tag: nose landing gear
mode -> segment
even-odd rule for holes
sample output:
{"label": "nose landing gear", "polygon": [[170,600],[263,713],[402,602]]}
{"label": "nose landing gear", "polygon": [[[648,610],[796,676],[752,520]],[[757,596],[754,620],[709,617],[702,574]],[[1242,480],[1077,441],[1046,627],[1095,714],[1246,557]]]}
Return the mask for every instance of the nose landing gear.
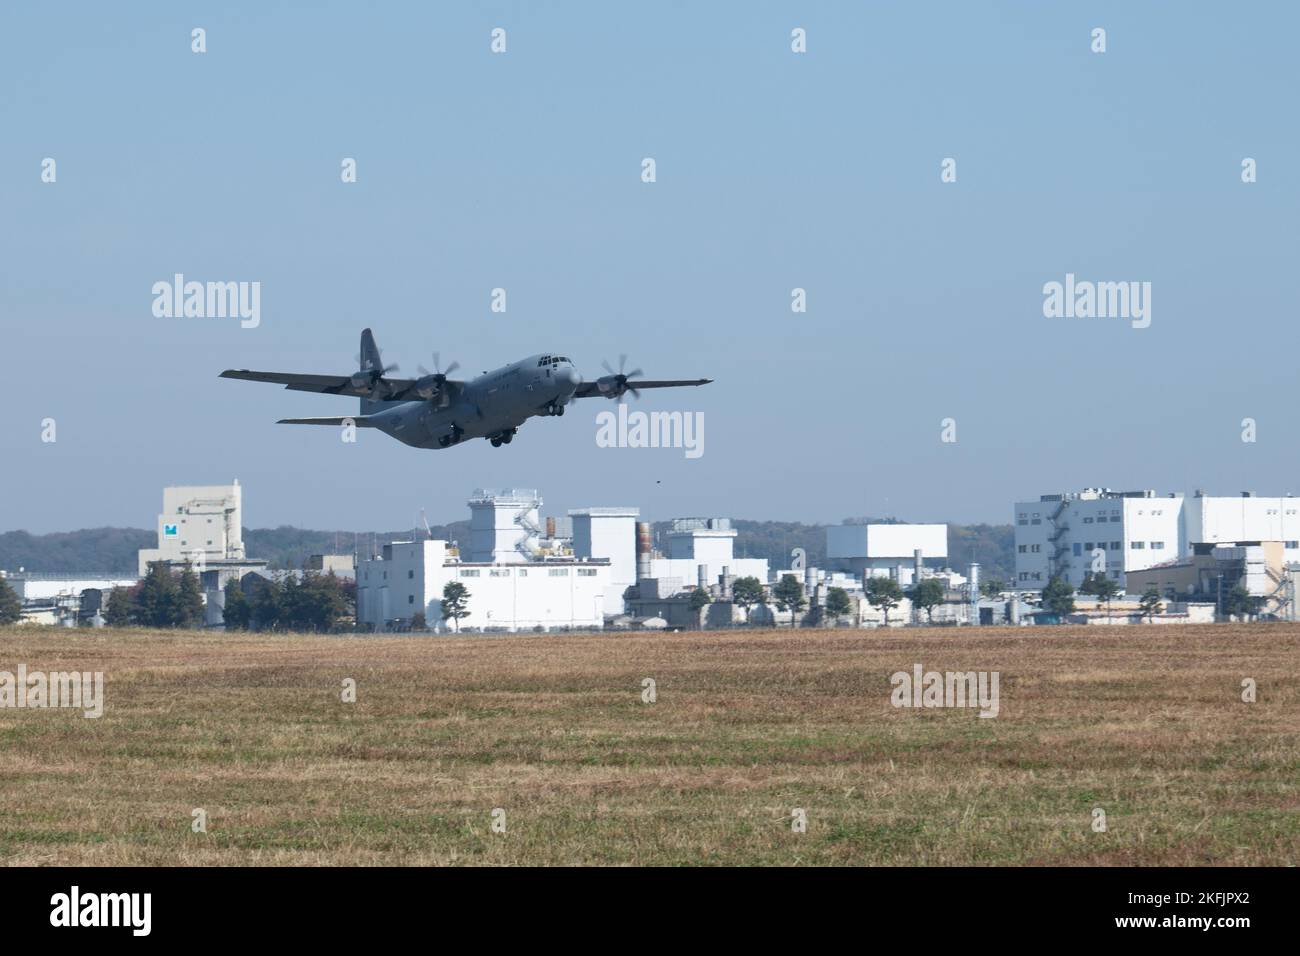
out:
{"label": "nose landing gear", "polygon": [[499,447],[503,444],[509,444],[518,430],[513,428],[490,437],[490,441],[493,447]]}

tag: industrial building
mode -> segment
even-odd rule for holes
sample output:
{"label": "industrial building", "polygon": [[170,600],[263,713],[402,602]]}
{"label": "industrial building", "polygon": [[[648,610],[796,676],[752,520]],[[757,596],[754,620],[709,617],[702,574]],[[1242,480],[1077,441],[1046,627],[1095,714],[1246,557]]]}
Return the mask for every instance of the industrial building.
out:
{"label": "industrial building", "polygon": [[636,583],[638,566],[636,556],[639,509],[632,507],[600,507],[569,510],[572,554],[580,560],[607,560],[610,566],[602,607],[607,615],[623,614],[626,590]]}
{"label": "industrial building", "polygon": [[1189,557],[1129,573],[1127,582],[1129,594],[1136,597],[1152,586],[1165,600],[1208,603],[1222,609],[1224,597],[1240,586],[1256,603],[1259,613],[1288,616],[1293,597],[1293,578],[1289,571],[1284,544],[1280,541],[1270,541],[1259,544],[1237,545],[1196,544]]}
{"label": "industrial building", "polygon": [[243,578],[248,572],[265,572],[267,561],[247,559],[242,539],[242,489],[237,479],[229,485],[213,486],[173,486],[164,488],[162,512],[157,521],[158,548],[138,551],[138,574],[143,579],[152,563],[161,562],[178,571],[188,564],[199,577],[204,596],[206,626],[216,626],[223,623],[224,587],[229,580]]}
{"label": "industrial building", "polygon": [[[443,630],[505,631],[601,628],[604,621],[604,595],[609,573],[609,561],[587,561],[570,558],[546,558],[533,561],[484,562],[462,561],[446,540],[396,541],[383,545],[382,554],[359,562],[357,582],[357,622],[377,630],[410,630],[413,616],[423,614],[427,627]],[[440,608],[445,585],[456,580],[468,590],[467,616],[456,623],[445,619]]]}
{"label": "industrial building", "polygon": [[128,574],[116,574],[95,572],[73,573],[46,573],[21,571],[10,574],[0,573],[24,604],[54,603],[62,599],[79,598],[82,593],[88,590],[107,592],[116,587],[130,587],[136,584],[138,579]]}
{"label": "industrial building", "polygon": [[1016,586],[1037,591],[1058,574],[1077,589],[1087,574],[1100,571],[1127,588],[1129,574],[1191,558],[1201,545],[1256,545],[1278,541],[1283,563],[1300,561],[1300,500],[1290,496],[1265,498],[1246,492],[1234,497],[1210,497],[1198,491],[1188,500],[1181,492],[1159,496],[1152,490],[1118,492],[1105,488],[1089,488],[1078,492],[1047,495],[1015,504]]}
{"label": "industrial building", "polygon": [[[395,541],[384,545],[381,554],[357,562],[357,623],[378,630],[405,630],[421,614],[429,628],[503,631],[601,628],[614,593],[618,593],[617,613],[622,611],[621,587],[611,577],[616,561],[622,576],[634,575],[635,509],[590,509],[573,515],[575,539],[582,538],[582,555],[543,529],[539,514],[543,499],[535,489],[476,489],[470,497],[470,542],[463,549],[443,540]],[[457,622],[444,620],[441,605],[445,586],[453,580],[463,584],[468,592],[468,616]]]}
{"label": "industrial building", "polygon": [[649,540],[643,540],[640,573],[637,584],[647,591],[652,587],[642,579],[654,580],[653,590],[660,596],[709,584],[716,576],[725,576],[733,581],[741,577],[754,577],[765,584],[769,579],[768,559],[735,558],[734,543],[738,533],[728,518],[683,518],[673,520],[664,535],[665,548],[662,552],[645,551]]}
{"label": "industrial building", "polygon": [[826,531],[826,548],[827,562],[832,570],[844,572],[860,577],[865,573],[880,576],[893,576],[906,588],[915,582],[925,559],[947,559],[947,524],[847,523],[828,527]]}

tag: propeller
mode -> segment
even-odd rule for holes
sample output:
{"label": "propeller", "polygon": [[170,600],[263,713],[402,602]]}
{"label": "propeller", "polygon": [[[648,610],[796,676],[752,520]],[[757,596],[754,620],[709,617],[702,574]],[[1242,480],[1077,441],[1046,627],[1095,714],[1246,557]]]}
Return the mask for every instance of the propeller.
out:
{"label": "propeller", "polygon": [[440,355],[435,351],[432,355],[434,367],[433,373],[421,365],[416,366],[422,377],[414,385],[414,392],[422,398],[428,400],[443,390],[448,376],[460,367],[458,361],[452,361],[445,370],[441,369]]}
{"label": "propeller", "polygon": [[[368,390],[372,395],[387,390],[379,384],[380,379],[391,372],[396,372],[400,370],[396,363],[378,368],[365,369],[361,368],[362,362],[361,354],[356,354],[354,360],[358,366],[358,371],[352,375],[352,384],[359,390]],[[381,363],[382,363],[382,350],[379,350]]]}
{"label": "propeller", "polygon": [[627,354],[620,354],[619,369],[616,373],[607,360],[602,360],[602,365],[609,374],[597,380],[597,385],[603,393],[614,393],[621,401],[626,392],[631,392],[634,397],[639,399],[641,393],[628,380],[643,374],[641,369],[637,368],[629,372],[624,371],[627,358]]}

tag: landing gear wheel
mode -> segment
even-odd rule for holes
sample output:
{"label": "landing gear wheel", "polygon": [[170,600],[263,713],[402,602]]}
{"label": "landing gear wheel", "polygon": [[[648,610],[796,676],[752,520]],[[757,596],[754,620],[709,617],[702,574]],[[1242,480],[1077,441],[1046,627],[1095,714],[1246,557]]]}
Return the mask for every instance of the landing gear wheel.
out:
{"label": "landing gear wheel", "polygon": [[558,405],[554,414],[558,416],[563,416],[565,412],[565,405]]}
{"label": "landing gear wheel", "polygon": [[492,447],[500,447],[503,441],[503,439],[499,436],[495,436],[490,439]]}
{"label": "landing gear wheel", "polygon": [[504,434],[501,438],[501,442],[505,444],[509,444],[512,440],[515,434],[515,430],[512,429]]}

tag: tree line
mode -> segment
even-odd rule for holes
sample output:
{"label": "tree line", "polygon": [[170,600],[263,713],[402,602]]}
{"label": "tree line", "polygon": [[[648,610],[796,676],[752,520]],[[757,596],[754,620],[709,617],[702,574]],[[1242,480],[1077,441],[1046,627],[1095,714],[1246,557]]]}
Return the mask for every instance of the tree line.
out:
{"label": "tree line", "polygon": [[[335,576],[308,571],[301,576],[286,575],[276,581],[256,576],[250,578],[247,592],[240,580],[229,580],[224,590],[224,618],[226,629],[323,632],[335,629],[355,607],[355,584]],[[145,577],[137,585],[112,589],[103,612],[107,627],[200,628],[205,624],[205,609],[199,577],[189,564],[175,572],[164,562],[152,562]]]}

